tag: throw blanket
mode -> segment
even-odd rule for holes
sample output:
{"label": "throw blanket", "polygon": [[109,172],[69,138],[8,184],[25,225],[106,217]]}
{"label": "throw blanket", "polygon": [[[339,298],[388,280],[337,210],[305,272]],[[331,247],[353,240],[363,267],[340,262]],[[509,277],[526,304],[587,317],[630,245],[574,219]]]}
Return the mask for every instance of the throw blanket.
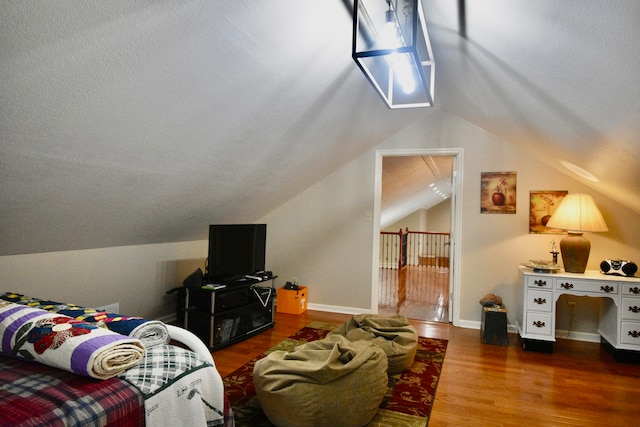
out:
{"label": "throw blanket", "polygon": [[115,313],[102,312],[95,309],[80,307],[74,304],[68,304],[35,298],[28,297],[18,293],[8,292],[0,295],[0,299],[49,311],[68,316],[90,323],[95,323],[99,326],[104,327],[117,333],[141,340],[146,348],[169,343],[170,338],[166,326],[163,322],[151,320],[140,317],[125,316]]}
{"label": "throw blanket", "polygon": [[0,352],[5,355],[39,362],[43,364],[97,379],[105,379],[110,378],[138,364],[144,355],[145,349],[141,341],[99,327],[95,325],[44,310],[8,302],[0,301]]}
{"label": "throw blanket", "polygon": [[142,393],[144,397],[145,417],[146,425],[155,427],[194,426],[219,426],[228,425],[225,421],[233,425],[233,418],[229,418],[230,408],[225,400],[222,380],[216,368],[194,353],[175,346],[162,345],[154,347],[148,350],[142,362],[118,376],[135,385]]}

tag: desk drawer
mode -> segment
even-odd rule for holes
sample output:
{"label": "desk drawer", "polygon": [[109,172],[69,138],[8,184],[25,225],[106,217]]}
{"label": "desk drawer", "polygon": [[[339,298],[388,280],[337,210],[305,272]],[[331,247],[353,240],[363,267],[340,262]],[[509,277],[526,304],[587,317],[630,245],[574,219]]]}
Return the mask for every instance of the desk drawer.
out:
{"label": "desk drawer", "polygon": [[553,279],[549,278],[549,279],[543,277],[535,276],[528,276],[527,279],[527,285],[529,288],[544,289],[553,289]]}
{"label": "desk drawer", "polygon": [[636,283],[621,283],[622,291],[622,295],[640,296],[640,284]]}
{"label": "desk drawer", "polygon": [[593,293],[612,294],[617,294],[619,283],[615,282],[601,281],[587,281],[575,280],[564,278],[558,278],[556,281],[556,289],[566,291],[576,291]]}
{"label": "desk drawer", "polygon": [[636,322],[621,322],[621,335],[620,339],[621,343],[626,344],[636,345],[640,348],[640,323]]}
{"label": "desk drawer", "polygon": [[530,310],[546,312],[552,312],[553,297],[553,293],[551,291],[547,291],[529,290],[527,293],[527,305],[526,309],[529,311]]}
{"label": "desk drawer", "polygon": [[552,318],[551,314],[527,312],[527,321],[526,330],[527,334],[533,334],[542,335],[550,337],[552,334]]}
{"label": "desk drawer", "polygon": [[621,318],[624,319],[640,321],[640,298],[623,297],[621,304]]}

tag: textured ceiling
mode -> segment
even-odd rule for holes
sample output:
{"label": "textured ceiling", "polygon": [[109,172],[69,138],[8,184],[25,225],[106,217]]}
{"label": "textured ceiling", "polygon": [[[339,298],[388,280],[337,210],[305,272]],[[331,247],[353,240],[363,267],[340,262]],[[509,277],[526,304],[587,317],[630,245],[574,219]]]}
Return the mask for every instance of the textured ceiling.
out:
{"label": "textured ceiling", "polygon": [[428,209],[442,202],[451,196],[452,186],[453,157],[447,156],[388,156],[383,158],[382,163],[381,228],[385,228],[405,217],[409,214],[421,209]]}
{"label": "textured ceiling", "polygon": [[0,26],[0,255],[202,239],[210,222],[253,222],[317,181],[440,107],[526,150],[563,171],[560,160],[568,160],[600,177],[600,183],[586,183],[640,213],[640,95],[638,42],[640,33],[640,2],[630,0],[611,3],[598,0],[489,0],[466,3],[466,39],[460,36],[457,3],[450,0],[424,0],[436,65],[436,108],[394,111],[385,108],[351,58],[351,5],[349,0],[123,1],[23,0],[3,2]]}

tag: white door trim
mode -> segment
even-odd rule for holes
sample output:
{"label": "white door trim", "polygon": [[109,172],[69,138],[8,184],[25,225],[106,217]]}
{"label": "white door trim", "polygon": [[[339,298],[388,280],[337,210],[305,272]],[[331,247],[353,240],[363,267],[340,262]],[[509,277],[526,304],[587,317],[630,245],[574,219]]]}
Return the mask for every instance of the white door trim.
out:
{"label": "white door trim", "polygon": [[382,187],[382,162],[384,157],[391,156],[450,156],[455,157],[453,173],[454,177],[452,191],[451,251],[450,268],[450,292],[449,321],[458,327],[460,322],[460,271],[462,216],[463,148],[425,148],[423,149],[402,149],[376,150],[375,158],[373,228],[371,313],[378,313],[379,257],[381,209]]}

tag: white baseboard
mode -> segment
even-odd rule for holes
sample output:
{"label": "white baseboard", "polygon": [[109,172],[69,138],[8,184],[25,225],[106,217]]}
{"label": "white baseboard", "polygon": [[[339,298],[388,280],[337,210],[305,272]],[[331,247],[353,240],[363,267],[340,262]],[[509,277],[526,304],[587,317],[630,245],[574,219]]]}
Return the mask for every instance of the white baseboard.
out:
{"label": "white baseboard", "polygon": [[[556,330],[555,335],[556,339],[566,339],[578,341],[600,343],[600,336],[598,333],[578,332],[573,331],[571,332],[564,330]],[[466,321],[462,320],[457,326],[470,329],[481,329],[481,322],[477,321]],[[518,333],[517,326],[514,324],[509,324],[507,327],[507,333]]]}
{"label": "white baseboard", "polygon": [[[371,314],[370,310],[358,308],[309,303],[307,307],[310,310],[322,311],[334,313],[349,314],[353,315],[360,314]],[[555,335],[557,339],[565,339],[588,342],[600,343],[600,335],[596,333],[581,332],[561,330],[556,330]],[[463,328],[480,330],[481,326],[481,321],[474,321],[462,320],[455,326]],[[173,313],[155,319],[166,323],[175,323],[178,317]],[[509,324],[507,327],[507,333],[518,333],[517,328],[515,324]]]}
{"label": "white baseboard", "polygon": [[177,320],[177,316],[174,312],[173,314],[170,314],[156,318],[155,320],[161,321],[165,323],[175,323]]}
{"label": "white baseboard", "polygon": [[596,343],[600,343],[600,335],[597,333],[577,332],[573,331],[557,330],[556,329],[555,334],[556,339],[566,339],[578,341],[591,342]]}
{"label": "white baseboard", "polygon": [[370,314],[371,310],[350,307],[316,304],[309,303],[307,306],[307,309],[310,310],[322,311],[334,313],[349,314],[355,315],[356,314]]}

